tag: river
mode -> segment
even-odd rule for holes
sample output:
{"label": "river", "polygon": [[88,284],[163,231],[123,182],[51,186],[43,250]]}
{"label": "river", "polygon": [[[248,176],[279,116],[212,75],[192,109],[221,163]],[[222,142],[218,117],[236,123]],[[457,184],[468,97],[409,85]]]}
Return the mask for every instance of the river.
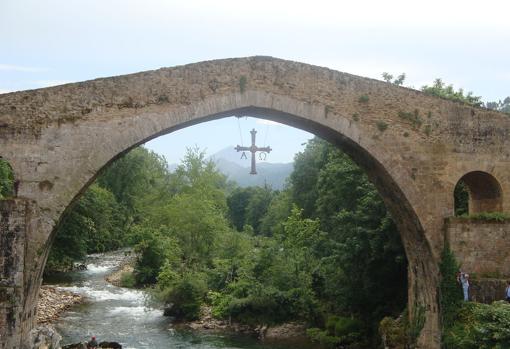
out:
{"label": "river", "polygon": [[217,349],[221,348],[236,349],[312,349],[311,344],[298,342],[288,343],[268,343],[246,336],[227,334],[217,334],[187,331],[173,328],[170,318],[163,316],[160,309],[149,301],[145,291],[117,287],[107,283],[104,278],[123,260],[123,251],[103,254],[91,255],[86,260],[87,270],[66,273],[44,281],[46,283],[55,285],[63,289],[78,293],[85,296],[87,300],[84,304],[78,305],[65,312],[55,324],[56,329],[63,337],[62,344],[74,343],[87,340],[92,336],[96,336],[98,340],[115,341],[120,342],[124,348],[149,349],[185,348],[202,349]]}

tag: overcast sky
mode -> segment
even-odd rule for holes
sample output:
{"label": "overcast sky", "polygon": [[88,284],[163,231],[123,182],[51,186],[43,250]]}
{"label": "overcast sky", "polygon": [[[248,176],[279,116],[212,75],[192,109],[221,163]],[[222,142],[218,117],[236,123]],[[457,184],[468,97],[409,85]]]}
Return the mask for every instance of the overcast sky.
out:
{"label": "overcast sky", "polygon": [[[510,1],[435,1],[360,1],[297,1],[249,1],[93,0],[0,0],[0,93],[123,74],[219,58],[259,55],[267,55],[319,65],[367,77],[380,78],[382,72],[398,73],[405,72],[408,76],[406,84],[418,88],[437,77],[489,100],[502,99],[510,94]],[[184,129],[151,142],[149,147],[165,155],[171,164],[181,158],[186,146],[197,145],[211,153],[241,142],[236,119],[230,118]],[[268,132],[268,143],[278,142],[268,160],[276,162],[291,161],[294,154],[310,135],[299,130],[242,119],[241,124],[246,143],[249,129],[256,127],[262,140]]]}

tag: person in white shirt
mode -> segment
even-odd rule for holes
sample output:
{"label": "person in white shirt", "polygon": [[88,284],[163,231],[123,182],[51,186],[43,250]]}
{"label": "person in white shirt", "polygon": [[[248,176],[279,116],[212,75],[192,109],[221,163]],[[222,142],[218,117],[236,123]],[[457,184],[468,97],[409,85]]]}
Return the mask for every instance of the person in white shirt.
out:
{"label": "person in white shirt", "polygon": [[469,299],[469,274],[460,272],[460,282],[462,286],[464,298],[464,301],[468,301]]}

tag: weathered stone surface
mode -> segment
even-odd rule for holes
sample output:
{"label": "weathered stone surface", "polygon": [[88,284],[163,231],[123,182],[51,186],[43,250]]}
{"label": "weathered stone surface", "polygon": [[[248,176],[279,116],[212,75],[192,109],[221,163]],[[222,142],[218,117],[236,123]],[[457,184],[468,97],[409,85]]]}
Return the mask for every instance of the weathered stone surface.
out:
{"label": "weathered stone surface", "polygon": [[495,301],[500,301],[506,299],[505,293],[507,285],[507,280],[500,279],[480,278],[470,280],[469,295],[470,300],[477,302],[489,304]]}
{"label": "weathered stone surface", "polygon": [[60,342],[62,338],[51,325],[41,325],[29,331],[28,339],[25,344],[27,348],[36,349],[51,349],[60,348]]}
{"label": "weathered stone surface", "polygon": [[450,246],[461,266],[462,271],[471,274],[476,274],[476,277],[483,278],[491,277],[494,278],[501,278],[510,277],[510,221],[501,222],[495,221],[483,221],[464,218],[449,218],[446,223],[446,235]]}
{"label": "weathered stone surface", "polygon": [[[102,168],[124,152],[155,137],[201,122],[232,115],[248,115],[266,118],[312,132],[340,147],[362,167],[377,187],[399,228],[409,261],[409,306],[412,317],[417,306],[424,308],[426,320],[418,343],[421,348],[438,348],[440,338],[437,298],[438,260],[444,241],[444,219],[453,215],[453,190],[458,180],[468,172],[484,171],[498,180],[503,194],[499,209],[510,211],[510,166],[510,120],[503,114],[432,97],[416,91],[311,65],[265,57],[250,57],[211,61],[42,89],[0,95],[0,155],[11,163],[18,185],[17,198],[25,203],[24,210],[15,205],[10,209],[6,205],[2,213],[1,252],[13,247],[21,249],[17,256],[1,255],[2,273],[8,273],[6,293],[15,294],[12,305],[6,299],[0,302],[0,329],[2,348],[20,347],[21,340],[33,326],[37,292],[55,226],[64,211],[94,179]],[[21,228],[16,234],[14,226]]]}

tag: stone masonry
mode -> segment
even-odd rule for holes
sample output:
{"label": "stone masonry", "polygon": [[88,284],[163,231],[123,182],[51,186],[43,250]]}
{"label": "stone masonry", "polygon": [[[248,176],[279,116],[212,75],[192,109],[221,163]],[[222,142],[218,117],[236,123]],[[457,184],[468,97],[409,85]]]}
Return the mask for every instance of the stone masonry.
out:
{"label": "stone masonry", "polygon": [[447,220],[445,227],[447,239],[452,250],[461,266],[461,270],[477,278],[510,278],[510,221],[483,221],[474,219],[460,218],[451,218]]}
{"label": "stone masonry", "polygon": [[23,348],[34,324],[36,299],[44,266],[56,226],[65,209],[82,193],[104,167],[128,150],[153,138],[195,124],[231,115],[249,115],[269,119],[312,132],[343,149],[364,169],[379,191],[399,228],[409,262],[409,306],[411,316],[424,316],[424,325],[417,343],[420,348],[440,348],[440,332],[437,288],[439,279],[438,262],[445,238],[444,219],[453,215],[454,206],[453,191],[460,178],[473,171],[484,172],[497,179],[502,197],[496,197],[498,210],[509,211],[510,171],[510,120],[503,114],[429,96],[417,91],[320,67],[267,57],[251,57],[211,61],[42,89],[0,95],[0,156],[11,163],[17,183],[17,197],[1,203],[0,260],[0,341],[2,349]]}

